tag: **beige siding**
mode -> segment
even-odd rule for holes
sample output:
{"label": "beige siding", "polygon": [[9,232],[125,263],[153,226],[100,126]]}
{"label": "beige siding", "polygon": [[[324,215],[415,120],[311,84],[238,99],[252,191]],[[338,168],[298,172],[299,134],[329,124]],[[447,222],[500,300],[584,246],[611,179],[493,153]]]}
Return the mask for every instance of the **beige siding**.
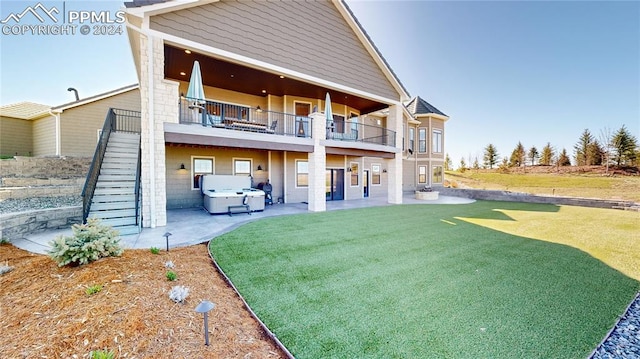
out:
{"label": "beige siding", "polygon": [[[365,165],[364,168],[369,170],[369,174],[371,183],[369,187],[369,197],[387,197],[388,189],[387,183],[388,179],[387,173],[382,173],[382,170],[386,168],[385,162],[383,159],[372,157],[365,157],[364,160]],[[372,164],[376,164],[380,165],[381,171],[381,181],[380,185],[374,185],[372,182],[373,173],[372,168]]]}
{"label": "beige siding", "polygon": [[140,91],[136,89],[80,106],[64,110],[61,115],[61,151],[62,155],[73,156],[89,156],[93,155],[97,141],[97,133],[103,126],[106,115],[109,108],[116,108],[130,110],[140,111]]}
{"label": "beige siding", "polygon": [[301,160],[308,161],[308,153],[286,152],[286,179],[285,177],[286,187],[285,199],[286,203],[299,203],[308,201],[308,187],[295,188],[296,180],[296,175],[295,160]]}
{"label": "beige siding", "polygon": [[416,188],[417,179],[418,175],[418,170],[416,166],[416,162],[413,160],[403,160],[403,191],[414,191]]}
{"label": "beige siding", "polygon": [[391,99],[399,99],[399,94],[383,73],[339,12],[335,5],[329,1],[286,2],[268,1],[222,1],[151,17],[150,28],[209,46],[241,55],[360,90]]}
{"label": "beige siding", "polygon": [[363,178],[362,174],[363,172],[362,165],[363,167],[363,162],[361,157],[346,156],[347,161],[346,164],[346,168],[348,169],[352,163],[356,163],[358,166],[358,182],[356,186],[351,186],[351,178],[354,173],[345,170],[345,177],[346,175],[345,184],[345,195],[348,200],[354,199],[358,199],[363,197],[363,191],[362,182]]}
{"label": "beige siding", "polygon": [[32,135],[33,147],[33,155],[36,156],[56,155],[56,137],[55,118],[51,116],[36,120],[33,121]]}
{"label": "beige siding", "polygon": [[33,153],[32,132],[32,122],[27,120],[18,119],[6,117],[0,117],[0,155],[8,155],[12,156],[16,155],[23,156],[27,156]]}

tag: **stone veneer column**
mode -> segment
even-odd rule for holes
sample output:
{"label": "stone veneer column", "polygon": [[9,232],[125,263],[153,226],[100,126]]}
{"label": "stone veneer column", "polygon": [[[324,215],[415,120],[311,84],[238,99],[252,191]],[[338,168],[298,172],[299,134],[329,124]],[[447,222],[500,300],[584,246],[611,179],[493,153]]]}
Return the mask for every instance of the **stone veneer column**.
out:
{"label": "stone veneer column", "polygon": [[312,133],[314,144],[314,151],[308,154],[309,174],[308,199],[308,210],[316,212],[326,211],[325,176],[326,178],[326,153],[325,146],[319,143],[326,138],[326,119],[323,114],[316,112],[310,115],[312,119]]}
{"label": "stone veneer column", "polygon": [[[385,163],[387,168],[388,202],[394,204],[402,204],[402,175],[403,171],[402,164],[402,152],[396,152],[394,158],[385,160]],[[390,130],[395,131],[396,139],[395,141],[396,147],[401,147],[402,141],[402,128],[403,118],[402,105],[399,103],[389,107],[389,114],[387,118],[387,128]]]}
{"label": "stone veneer column", "polygon": [[[140,81],[141,103],[141,134],[142,170],[141,174],[142,186],[142,203],[143,227],[150,227],[165,226],[167,221],[166,214],[166,171],[164,129],[164,122],[178,122],[178,105],[179,95],[177,82],[164,79],[164,50],[163,39],[151,37],[151,48],[149,44],[149,38],[143,35],[140,39],[140,58],[141,70]],[[152,56],[152,64],[149,63],[149,56]]]}

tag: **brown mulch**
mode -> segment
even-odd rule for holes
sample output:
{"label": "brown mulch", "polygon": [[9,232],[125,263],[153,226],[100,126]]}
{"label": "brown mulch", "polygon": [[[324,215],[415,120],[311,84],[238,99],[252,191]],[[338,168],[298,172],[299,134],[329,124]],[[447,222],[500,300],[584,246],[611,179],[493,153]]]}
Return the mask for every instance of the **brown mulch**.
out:
{"label": "brown mulch", "polygon": [[[48,256],[32,254],[9,245],[0,245],[0,264],[14,267],[13,271],[0,276],[0,358],[87,358],[92,350],[113,350],[117,358],[285,358],[283,354],[250,315],[235,292],[227,284],[213,266],[205,245],[200,245],[175,249],[155,255],[148,250],[126,250],[122,256],[102,259],[84,266],[59,268]],[[209,314],[210,347],[204,345],[203,315],[193,311],[202,300],[209,300],[217,305]],[[184,304],[175,304],[167,295],[173,285],[183,285],[191,290]],[[169,260],[173,261],[178,278],[174,283],[167,280],[165,262]],[[97,284],[103,285],[103,290],[90,296],[85,293],[86,288]]]}

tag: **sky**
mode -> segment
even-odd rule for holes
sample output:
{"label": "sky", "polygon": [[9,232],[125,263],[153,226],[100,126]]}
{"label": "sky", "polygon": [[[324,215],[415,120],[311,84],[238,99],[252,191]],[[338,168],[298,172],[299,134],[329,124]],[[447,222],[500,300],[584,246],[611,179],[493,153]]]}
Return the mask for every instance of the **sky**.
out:
{"label": "sky", "polygon": [[[420,96],[449,116],[445,129],[445,149],[456,168],[462,158],[482,161],[483,149],[490,143],[497,148],[500,158],[508,157],[519,141],[528,149],[535,145],[539,151],[549,142],[557,150],[564,148],[571,154],[582,132],[587,128],[596,138],[605,130],[616,131],[623,125],[640,140],[640,2],[636,1],[365,1],[348,1],[347,3],[411,96]],[[24,35],[0,34],[0,105],[28,101],[57,106],[74,100],[73,93],[67,91],[68,86],[76,88],[82,98],[138,82],[125,30],[121,35]],[[114,17],[122,1],[41,1],[47,7],[56,6],[67,9],[103,11]],[[0,2],[0,19],[4,20],[10,13],[18,13],[38,1],[4,1]]]}

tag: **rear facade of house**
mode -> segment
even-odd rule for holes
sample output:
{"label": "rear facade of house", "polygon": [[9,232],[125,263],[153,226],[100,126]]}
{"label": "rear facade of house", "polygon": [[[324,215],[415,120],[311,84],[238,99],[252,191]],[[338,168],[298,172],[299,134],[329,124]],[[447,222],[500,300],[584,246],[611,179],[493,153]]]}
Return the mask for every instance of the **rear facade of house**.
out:
{"label": "rear facade of house", "polygon": [[[167,209],[203,206],[198,178],[208,174],[250,176],[254,188],[269,181],[274,202],[306,202],[310,211],[324,211],[328,201],[384,197],[390,203],[401,203],[403,191],[412,191],[422,186],[438,186],[443,182],[444,124],[448,117],[418,97],[412,100],[346,5],[340,1],[289,2],[238,1],[127,2],[128,34],[139,80],[141,102],[140,149],[141,218],[143,227],[165,226]],[[205,98],[187,97],[190,78],[195,61],[199,62]]]}

